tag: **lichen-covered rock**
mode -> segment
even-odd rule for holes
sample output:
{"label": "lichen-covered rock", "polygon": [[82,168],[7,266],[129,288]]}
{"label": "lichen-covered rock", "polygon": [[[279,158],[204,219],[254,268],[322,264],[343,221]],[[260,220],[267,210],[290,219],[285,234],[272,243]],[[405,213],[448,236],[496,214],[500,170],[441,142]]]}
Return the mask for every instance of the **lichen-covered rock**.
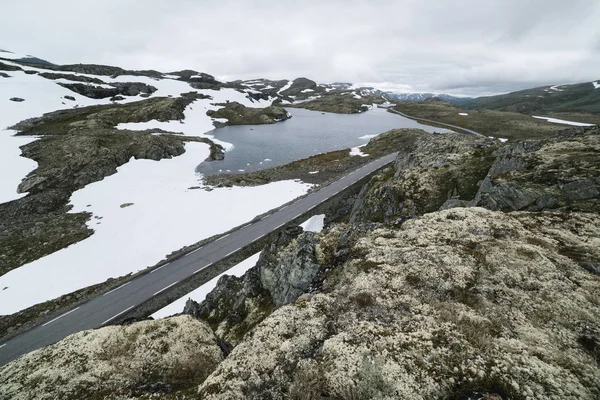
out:
{"label": "lichen-covered rock", "polygon": [[247,271],[242,277],[222,276],[215,287],[200,304],[192,300],[188,301],[183,312],[209,323],[218,335],[234,345],[239,343],[247,332],[263,320],[276,308],[294,301],[301,295],[307,291],[319,271],[320,265],[317,261],[316,247],[317,243],[314,232],[303,232],[302,227],[289,227],[281,232],[262,252],[256,265]]}
{"label": "lichen-covered rock", "polygon": [[564,209],[596,212],[600,211],[600,129],[595,128],[572,128],[557,134],[551,138],[539,141],[519,142],[507,145],[496,152],[496,158],[477,195],[477,204],[491,209],[508,211],[521,210],[539,211],[549,209]]}
{"label": "lichen-covered rock", "polygon": [[349,221],[353,223],[368,221],[379,222],[392,222],[400,217],[409,217],[435,211],[442,207],[447,208],[446,201],[468,201],[473,200],[479,188],[479,184],[486,176],[494,160],[493,151],[498,148],[498,144],[488,140],[462,134],[429,134],[422,131],[411,130],[397,132],[398,140],[403,138],[405,142],[393,166],[374,176],[368,184],[364,186],[355,203]]}
{"label": "lichen-covered rock", "polygon": [[149,392],[174,389],[179,390],[201,383],[223,359],[216,337],[207,325],[188,316],[181,316],[163,320],[138,322],[127,326],[113,326],[76,333],[59,342],[28,354],[0,368],[0,398],[13,400],[60,399],[96,399]]}
{"label": "lichen-covered rock", "polygon": [[[295,301],[301,294],[305,292],[321,266],[316,262],[315,241],[315,232],[306,232],[301,234],[289,245],[283,248],[279,248],[277,252],[271,250],[270,254],[275,254],[278,259],[273,262],[267,262],[267,256],[264,256],[258,263],[262,287],[269,291],[276,306],[279,307],[285,304]],[[269,254],[268,249],[265,254]]]}
{"label": "lichen-covered rock", "polygon": [[[202,399],[313,399],[317,398],[436,399],[460,398],[467,393],[486,393],[496,399],[596,399],[600,394],[600,367],[598,363],[598,339],[600,335],[600,278],[581,267],[582,260],[597,264],[600,259],[600,218],[597,214],[520,212],[507,214],[476,208],[461,208],[431,213],[407,221],[398,229],[382,227],[351,241],[349,249],[352,256],[331,272],[324,282],[323,291],[309,300],[281,307],[252,330],[198,390]],[[321,254],[333,254],[333,248],[339,247],[341,225],[326,232],[320,239]]]}

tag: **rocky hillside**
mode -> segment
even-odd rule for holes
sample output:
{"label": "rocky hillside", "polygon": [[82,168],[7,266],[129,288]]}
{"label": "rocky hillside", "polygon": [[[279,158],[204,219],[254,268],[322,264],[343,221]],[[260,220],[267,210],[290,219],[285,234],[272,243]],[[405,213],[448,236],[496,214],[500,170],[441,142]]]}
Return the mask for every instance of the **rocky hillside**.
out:
{"label": "rocky hillside", "polygon": [[512,140],[533,139],[539,139],[544,138],[569,126],[554,124],[519,113],[513,112],[490,110],[464,110],[453,104],[434,98],[420,102],[406,101],[397,103],[394,109],[412,117],[432,120],[470,129],[488,136]]}
{"label": "rocky hillside", "polygon": [[[154,388],[164,398],[241,399],[597,399],[600,395],[600,184],[600,129],[575,127],[543,140],[501,143],[462,135],[433,135],[417,131],[393,132],[405,146],[394,164],[373,177],[356,197],[348,198],[349,210],[318,235],[290,226],[264,250],[256,266],[240,278],[224,276],[202,304],[188,302],[184,311],[200,321],[192,331],[174,337],[150,333],[131,342],[145,344],[146,352],[134,344],[128,367],[115,369],[108,391],[131,398],[146,398],[139,388]],[[0,368],[0,397],[18,393],[29,398],[101,398],[106,394],[95,386],[95,379],[70,379],[73,369],[86,375],[88,361],[99,357],[81,353],[109,331],[117,338],[151,327],[168,331],[173,322],[191,324],[193,320],[177,318],[81,333]],[[199,341],[194,350],[210,354],[210,362],[199,367],[194,375],[172,376],[173,359],[154,356],[157,348],[171,349],[189,341]],[[129,372],[148,356],[154,360],[150,375]],[[122,349],[120,344],[106,341],[102,352]],[[177,353],[178,362],[187,362],[189,355]],[[123,374],[133,375],[136,379],[124,380]],[[61,381],[69,385],[48,384]]]}
{"label": "rocky hillside", "polygon": [[207,115],[216,119],[214,123],[215,127],[221,127],[229,125],[246,125],[271,124],[291,118],[291,115],[284,109],[280,107],[276,107],[272,106],[263,108],[255,108],[247,107],[237,102],[230,102],[218,105],[223,107],[217,110],[211,110],[207,111]]}
{"label": "rocky hillside", "polygon": [[568,85],[545,86],[513,92],[507,94],[469,99],[458,103],[463,109],[475,109],[479,110],[486,109],[515,112],[531,115],[545,115],[549,113],[572,112],[589,113],[600,115],[600,81],[590,82]]}

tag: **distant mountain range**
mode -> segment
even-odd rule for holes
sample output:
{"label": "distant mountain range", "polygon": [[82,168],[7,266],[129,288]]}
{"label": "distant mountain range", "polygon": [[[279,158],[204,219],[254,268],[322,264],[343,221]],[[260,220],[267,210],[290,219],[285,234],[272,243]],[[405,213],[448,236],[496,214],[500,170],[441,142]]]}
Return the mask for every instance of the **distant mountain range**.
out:
{"label": "distant mountain range", "polygon": [[[431,93],[399,93],[384,91],[374,87],[361,87],[345,82],[336,82],[329,84],[320,84],[305,78],[299,78],[293,81],[282,80],[276,81],[261,79],[223,83],[224,87],[236,87],[246,92],[257,100],[275,97],[291,102],[317,98],[336,93],[353,93],[357,96],[368,96],[373,95],[382,96],[390,102],[405,101],[424,101],[428,99],[435,98],[452,103],[464,109],[486,109],[515,112],[531,115],[533,114],[557,112],[579,112],[600,113],[600,80],[568,85],[545,86],[517,91],[506,94],[473,98]],[[82,73],[97,73],[96,69],[113,69],[104,73],[114,75],[126,74],[150,76],[154,78],[161,78],[166,75],[155,71],[127,71],[114,67],[88,65],[58,66],[48,61],[31,55],[19,54],[0,49],[0,58],[59,71],[72,71]],[[177,79],[193,81],[198,88],[221,83],[208,74],[201,74],[191,70],[172,73]]]}
{"label": "distant mountain range", "polygon": [[401,93],[385,92],[384,95],[392,101],[422,101],[426,100],[430,98],[437,98],[451,103],[458,104],[473,99],[468,97],[457,97],[445,94],[421,93]]}

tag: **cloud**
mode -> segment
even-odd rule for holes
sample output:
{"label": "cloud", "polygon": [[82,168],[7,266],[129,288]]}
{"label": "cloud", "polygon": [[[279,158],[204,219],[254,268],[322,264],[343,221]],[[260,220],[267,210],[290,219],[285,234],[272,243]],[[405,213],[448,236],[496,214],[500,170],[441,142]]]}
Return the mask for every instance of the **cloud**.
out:
{"label": "cloud", "polygon": [[105,63],[130,68],[168,71],[191,68],[231,79],[261,77],[276,79],[306,76],[322,82],[337,81],[368,82],[407,91],[447,92],[470,95],[487,94],[539,85],[595,80],[600,59],[600,32],[596,27],[600,17],[600,3],[595,0],[486,0],[455,0],[451,1],[417,0],[327,0],[280,1],[258,0],[243,1],[151,0],[105,0],[95,6],[79,0],[3,0],[3,11],[0,19],[0,48],[29,53],[57,63]]}

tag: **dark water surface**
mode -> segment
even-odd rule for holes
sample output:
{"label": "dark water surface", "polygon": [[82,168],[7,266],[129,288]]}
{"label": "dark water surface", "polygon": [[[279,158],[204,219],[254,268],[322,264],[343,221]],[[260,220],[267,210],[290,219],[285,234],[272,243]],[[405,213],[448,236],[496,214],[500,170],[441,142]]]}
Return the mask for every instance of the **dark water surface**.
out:
{"label": "dark water surface", "polygon": [[275,124],[232,126],[216,129],[207,133],[219,140],[233,144],[233,148],[226,152],[224,161],[204,162],[197,167],[197,171],[206,175],[230,172],[250,172],[282,165],[318,154],[358,146],[369,142],[365,135],[375,135],[396,128],[419,128],[429,132],[447,132],[448,130],[427,126],[377,108],[361,114],[341,114],[325,113],[293,108],[287,108],[292,118]]}

